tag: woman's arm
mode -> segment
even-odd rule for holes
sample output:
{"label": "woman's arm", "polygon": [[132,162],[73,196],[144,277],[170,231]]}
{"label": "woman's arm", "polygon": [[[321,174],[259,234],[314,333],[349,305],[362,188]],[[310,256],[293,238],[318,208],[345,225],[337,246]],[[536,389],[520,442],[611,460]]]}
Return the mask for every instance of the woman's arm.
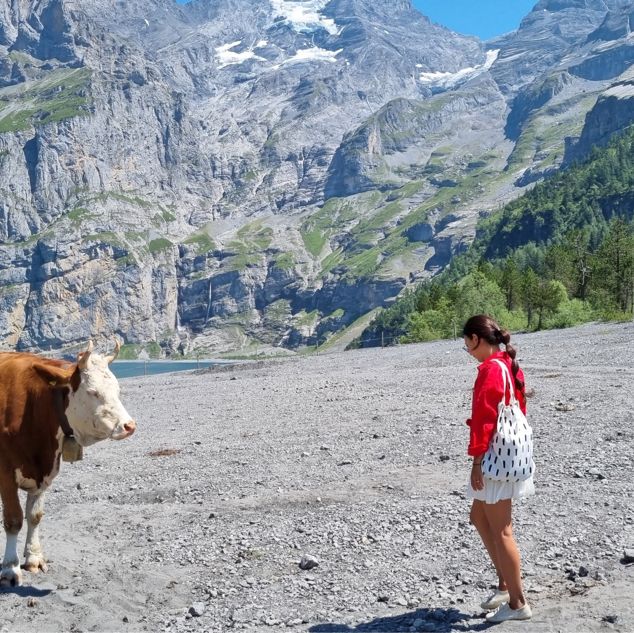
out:
{"label": "woman's arm", "polygon": [[482,471],[482,460],[484,456],[484,453],[474,457],[472,465],[471,476],[471,487],[475,490],[480,490],[484,488],[483,476]]}
{"label": "woman's arm", "polygon": [[497,363],[489,363],[481,367],[475,384],[472,405],[472,415],[469,422],[470,430],[470,440],[467,454],[474,457],[476,462],[486,452],[496,427],[498,415],[498,405],[502,398],[503,394],[502,370]]}

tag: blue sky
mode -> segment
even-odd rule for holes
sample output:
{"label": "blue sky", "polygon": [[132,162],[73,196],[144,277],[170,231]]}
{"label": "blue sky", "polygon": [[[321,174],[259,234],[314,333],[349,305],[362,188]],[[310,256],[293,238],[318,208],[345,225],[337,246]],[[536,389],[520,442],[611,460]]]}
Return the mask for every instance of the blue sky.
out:
{"label": "blue sky", "polygon": [[479,36],[483,39],[488,39],[494,36],[514,30],[518,27],[521,20],[536,4],[538,0],[414,0],[414,4],[420,12],[426,15],[432,20],[460,33]]}
{"label": "blue sky", "polygon": [[[424,14],[434,21],[460,33],[479,36],[484,40],[516,29],[524,16],[533,8],[538,0],[413,0],[414,5]],[[187,0],[177,0],[177,2],[183,3]]]}

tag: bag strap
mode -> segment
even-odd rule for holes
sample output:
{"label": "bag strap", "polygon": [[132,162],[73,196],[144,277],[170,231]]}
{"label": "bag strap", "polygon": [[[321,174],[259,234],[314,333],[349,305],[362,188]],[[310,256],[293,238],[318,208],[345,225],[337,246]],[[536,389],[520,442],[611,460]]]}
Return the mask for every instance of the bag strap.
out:
{"label": "bag strap", "polygon": [[502,402],[505,404],[507,379],[508,376],[509,393],[510,397],[510,404],[516,403],[515,392],[513,386],[513,381],[507,366],[504,362],[498,359],[492,359],[502,368],[503,384],[503,398]]}

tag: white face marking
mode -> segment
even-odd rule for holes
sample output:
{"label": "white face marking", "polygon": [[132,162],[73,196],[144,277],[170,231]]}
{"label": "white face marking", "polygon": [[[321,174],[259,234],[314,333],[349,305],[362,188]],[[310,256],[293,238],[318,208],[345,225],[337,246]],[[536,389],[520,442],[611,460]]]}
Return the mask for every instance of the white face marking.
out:
{"label": "white face marking", "polygon": [[131,422],[131,417],[122,404],[119,397],[120,391],[118,383],[108,366],[107,358],[91,352],[86,368],[81,371],[81,382],[77,392],[69,392],[69,403],[66,413],[69,422],[74,432],[77,442],[83,446],[88,446],[98,441],[110,438],[119,439],[130,434],[123,426]]}

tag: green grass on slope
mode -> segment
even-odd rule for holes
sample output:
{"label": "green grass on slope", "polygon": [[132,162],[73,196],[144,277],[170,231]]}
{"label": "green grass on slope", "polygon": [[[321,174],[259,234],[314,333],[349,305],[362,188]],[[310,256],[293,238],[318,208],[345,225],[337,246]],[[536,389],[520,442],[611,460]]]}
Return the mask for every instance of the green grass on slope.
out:
{"label": "green grass on slope", "polygon": [[[318,252],[323,250],[325,240],[341,233],[342,227],[337,225],[342,218],[333,214],[332,205],[347,212],[343,217],[351,224],[346,229],[350,244],[346,249],[338,248],[321,262],[324,275],[336,268],[340,269],[349,280],[379,276],[387,269],[390,261],[412,249],[412,244],[407,237],[408,230],[417,224],[426,221],[431,210],[440,209],[441,215],[446,215],[481,191],[483,183],[498,175],[490,170],[487,161],[483,160],[479,163],[471,165],[466,174],[456,178],[456,185],[452,187],[442,187],[420,205],[408,212],[398,194],[400,189],[383,196],[383,204],[374,201],[375,208],[370,211],[360,208],[355,211],[355,201],[350,198],[347,204],[341,199],[328,201],[324,208],[330,212],[326,215],[319,217],[320,223],[314,220],[315,216],[310,218],[313,227],[319,226],[321,239]],[[350,215],[362,218],[352,225]],[[410,191],[418,191],[420,187],[404,186]]]}
{"label": "green grass on slope", "polygon": [[227,265],[228,268],[234,270],[243,270],[248,267],[258,264],[262,259],[266,250],[270,247],[273,240],[273,229],[265,226],[259,219],[240,228],[236,234],[236,238],[229,243],[227,248],[233,254]]}
{"label": "green grass on slope", "polygon": [[87,67],[77,69],[59,69],[49,72],[44,78],[0,90],[0,133],[14,132],[27,129],[33,126],[55,122],[89,113],[91,100],[89,94],[91,71]]}
{"label": "green grass on slope", "polygon": [[[508,166],[512,171],[517,170],[535,161],[540,167],[544,168],[552,164],[558,157],[562,157],[565,149],[565,137],[578,136],[584,125],[584,115],[592,109],[597,99],[597,94],[588,95],[584,93],[571,98],[561,104],[547,106],[533,114],[523,128],[519,138],[508,160]],[[574,116],[561,114],[563,112],[574,113]]]}
{"label": "green grass on slope", "polygon": [[204,228],[199,230],[184,240],[184,244],[190,245],[194,247],[197,255],[201,255],[210,251],[214,250],[216,246],[213,240],[208,234]]}
{"label": "green grass on slope", "polygon": [[353,204],[338,198],[332,198],[326,202],[322,208],[305,221],[299,229],[306,249],[313,257],[318,258],[321,254],[328,240],[347,224],[355,219],[357,212]]}

